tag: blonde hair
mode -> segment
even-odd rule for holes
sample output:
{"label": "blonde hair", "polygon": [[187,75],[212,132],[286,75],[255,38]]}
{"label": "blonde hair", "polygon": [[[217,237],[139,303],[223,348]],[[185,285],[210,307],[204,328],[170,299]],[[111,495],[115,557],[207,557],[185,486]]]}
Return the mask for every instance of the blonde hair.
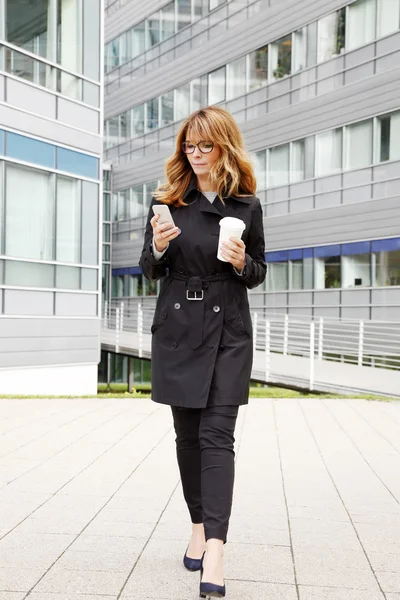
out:
{"label": "blonde hair", "polygon": [[256,189],[256,180],[253,166],[245,149],[242,135],[238,126],[232,115],[228,111],[216,106],[210,106],[196,111],[190,115],[182,125],[176,140],[176,148],[174,153],[166,162],[166,176],[167,182],[158,187],[153,196],[159,201],[166,204],[173,204],[177,206],[186,206],[183,197],[194,173],[190,164],[182,149],[182,143],[189,138],[196,141],[204,140],[211,141],[220,148],[221,153],[210,172],[210,179],[213,187],[223,201],[223,195],[243,197],[254,196]]}

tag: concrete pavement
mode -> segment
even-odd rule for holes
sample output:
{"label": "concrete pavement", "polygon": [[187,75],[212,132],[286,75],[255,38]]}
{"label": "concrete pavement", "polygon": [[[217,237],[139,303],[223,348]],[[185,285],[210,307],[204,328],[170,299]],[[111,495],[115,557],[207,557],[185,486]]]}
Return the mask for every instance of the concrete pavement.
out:
{"label": "concrete pavement", "polygon": [[[180,488],[169,409],[143,399],[34,400],[0,400],[0,600],[131,600],[135,599],[182,600],[198,598],[198,575],[183,570],[182,559],[190,532],[190,523]],[[248,407],[241,408],[236,433],[237,462],[234,506],[225,558],[227,600],[400,600],[400,402],[371,402],[358,400],[252,399]]]}

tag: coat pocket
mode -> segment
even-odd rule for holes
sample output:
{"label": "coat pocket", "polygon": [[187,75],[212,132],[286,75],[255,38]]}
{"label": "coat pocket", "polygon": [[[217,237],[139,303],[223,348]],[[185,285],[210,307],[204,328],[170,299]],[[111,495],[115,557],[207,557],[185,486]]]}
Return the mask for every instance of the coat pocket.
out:
{"label": "coat pocket", "polygon": [[172,279],[168,279],[164,281],[163,286],[158,297],[155,312],[153,317],[153,321],[151,327],[151,333],[154,334],[157,329],[164,323],[168,316],[167,305],[168,292],[172,281]]}
{"label": "coat pocket", "polygon": [[232,297],[228,310],[225,311],[225,320],[226,324],[231,331],[237,333],[241,334],[245,334],[251,337],[252,333],[252,330],[250,314],[248,308],[242,308],[235,293]]}

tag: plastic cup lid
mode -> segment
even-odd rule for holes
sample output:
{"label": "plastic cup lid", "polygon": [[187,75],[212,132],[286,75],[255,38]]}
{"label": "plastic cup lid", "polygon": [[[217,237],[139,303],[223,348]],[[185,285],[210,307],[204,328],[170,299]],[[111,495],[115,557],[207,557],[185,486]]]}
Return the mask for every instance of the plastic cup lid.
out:
{"label": "plastic cup lid", "polygon": [[233,217],[225,217],[221,219],[219,223],[221,227],[243,231],[245,229],[246,225],[243,220]]}

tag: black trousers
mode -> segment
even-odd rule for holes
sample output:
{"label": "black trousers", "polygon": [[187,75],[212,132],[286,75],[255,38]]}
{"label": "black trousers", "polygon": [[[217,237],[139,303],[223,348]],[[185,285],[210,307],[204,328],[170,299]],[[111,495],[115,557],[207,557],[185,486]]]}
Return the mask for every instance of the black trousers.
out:
{"label": "black trousers", "polygon": [[180,471],[184,496],[190,513],[192,523],[204,523],[206,540],[216,538],[226,542],[231,511],[234,480],[234,434],[239,406],[208,406],[202,409],[192,409],[172,407],[172,411],[176,436],[177,459]]}

